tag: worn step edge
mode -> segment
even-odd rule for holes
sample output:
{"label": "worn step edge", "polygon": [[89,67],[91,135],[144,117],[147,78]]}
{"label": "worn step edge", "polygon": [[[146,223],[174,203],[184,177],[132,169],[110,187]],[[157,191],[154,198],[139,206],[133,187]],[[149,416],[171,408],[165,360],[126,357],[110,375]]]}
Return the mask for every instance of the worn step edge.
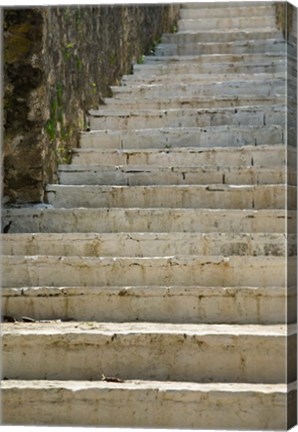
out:
{"label": "worn step edge", "polygon": [[287,207],[293,211],[296,207],[296,196],[297,190],[295,186],[277,185],[229,185],[225,184],[197,185],[161,185],[139,186],[73,185],[49,184],[46,189],[48,202],[56,207],[70,208],[77,207],[130,207],[135,206],[140,208],[149,207],[167,208],[171,207],[192,208],[220,208],[229,209],[233,208],[244,209],[281,209]]}
{"label": "worn step edge", "polygon": [[[96,379],[103,374],[107,376],[115,375],[123,379],[144,379],[201,382],[199,381],[251,382],[276,383],[285,382],[288,373],[288,379],[293,381],[295,374],[294,364],[286,371],[286,347],[288,343],[289,356],[295,354],[296,324],[283,325],[203,324],[132,323],[61,322],[36,323],[3,323],[2,328],[3,354],[3,375],[10,379],[66,379]],[[37,353],[41,357],[41,361],[34,364]],[[264,367],[255,367],[256,362]],[[100,357],[94,354],[100,350]]]}
{"label": "worn step edge", "polygon": [[[154,427],[210,429],[239,429],[286,430],[293,418],[288,420],[287,413],[293,417],[296,409],[296,383],[268,385],[261,384],[213,383],[191,383],[144,381],[132,381],[121,383],[98,381],[10,381],[2,381],[3,424],[30,424],[90,426],[139,427]],[[53,413],[53,403],[56,408]]]}
{"label": "worn step edge", "polygon": [[171,284],[218,286],[244,286],[248,285],[257,286],[285,285],[287,272],[292,272],[295,267],[294,257],[287,258],[274,256],[233,256],[227,257],[211,255],[178,255],[147,257],[115,257],[39,256],[14,256],[6,255],[1,258],[3,270],[2,281],[3,286],[11,287],[47,285],[56,286],[71,286],[75,284],[79,286],[95,286],[128,285],[173,285]]}
{"label": "worn step edge", "polygon": [[24,316],[37,320],[66,320],[112,322],[131,322],[135,321],[179,323],[250,324],[277,324],[294,323],[296,319],[295,312],[296,287],[229,287],[175,286],[95,287],[53,287],[41,286],[39,287],[2,288],[2,316],[7,316],[17,320],[22,320]]}
{"label": "worn step edge", "polygon": [[50,234],[46,233],[34,234],[4,234],[0,236],[3,255],[58,255],[94,256],[121,255],[126,256],[130,254],[140,256],[158,255],[161,249],[165,255],[169,254],[186,253],[201,255],[205,254],[210,255],[285,255],[285,247],[292,256],[295,252],[295,246],[296,236],[289,234],[286,239],[285,234],[256,234],[216,233],[132,233],[100,233]]}
{"label": "worn step edge", "polygon": [[296,215],[295,211],[275,210],[229,210],[228,216],[226,210],[190,209],[174,209],[170,208],[156,209],[144,209],[132,208],[128,209],[118,208],[103,208],[91,209],[84,208],[62,209],[56,209],[45,206],[40,207],[32,207],[8,208],[2,210],[2,229],[9,233],[25,232],[53,232],[60,233],[67,232],[71,233],[80,232],[88,233],[93,232],[130,232],[134,231],[145,232],[214,232],[275,233],[296,232]]}
{"label": "worn step edge", "polygon": [[292,185],[296,185],[296,172],[289,169],[287,174],[285,167],[272,169],[248,167],[234,168],[188,167],[181,168],[175,167],[162,167],[133,165],[129,167],[123,165],[112,167],[113,166],[65,165],[60,165],[58,172],[59,183],[66,185],[115,185],[142,186],[157,185],[210,184],[214,183],[221,184],[282,184],[286,184],[286,174],[288,184]]}

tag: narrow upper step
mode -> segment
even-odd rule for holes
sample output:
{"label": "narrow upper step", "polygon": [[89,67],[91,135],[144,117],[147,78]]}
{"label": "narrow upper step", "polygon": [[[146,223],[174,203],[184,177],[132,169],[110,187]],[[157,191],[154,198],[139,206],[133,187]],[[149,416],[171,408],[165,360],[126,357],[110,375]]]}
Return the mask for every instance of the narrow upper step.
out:
{"label": "narrow upper step", "polygon": [[236,185],[285,184],[287,179],[289,185],[296,186],[296,172],[290,170],[286,173],[285,167],[266,168],[244,167],[216,167],[204,166],[182,167],[166,167],[139,165],[120,166],[80,165],[60,165],[58,175],[60,184],[69,185],[122,185],[133,186],[166,185],[189,185],[228,184]]}
{"label": "narrow upper step", "polygon": [[2,210],[2,225],[6,232],[14,233],[21,232],[54,232],[59,233],[92,232],[209,232],[276,233],[295,232],[296,228],[296,212],[280,210],[224,210],[198,209],[163,209],[113,208],[94,209],[90,208],[58,209],[47,208],[11,208]]}
{"label": "narrow upper step", "polygon": [[136,83],[129,86],[111,86],[113,93],[113,97],[132,98],[136,98],[148,96],[152,98],[171,97],[174,95],[181,97],[186,97],[190,98],[194,97],[213,96],[225,96],[246,95],[250,93],[253,93],[258,96],[266,96],[283,95],[285,90],[285,78],[278,78],[280,79],[266,80],[248,80],[225,82],[199,83],[193,83],[189,84],[176,82],[174,81],[165,87],[162,83],[148,85]]}
{"label": "narrow upper step", "polygon": [[56,207],[70,208],[79,207],[117,207],[127,208],[131,207],[146,208],[183,208],[260,209],[281,209],[286,208],[286,196],[288,209],[295,210],[296,187],[281,185],[225,185],[221,184],[201,185],[161,185],[139,186],[73,185],[61,185],[53,184],[46,187],[48,203]]}
{"label": "narrow upper step", "polygon": [[203,16],[200,16],[200,10],[181,10],[181,18],[178,22],[178,27],[179,31],[199,30],[228,29],[241,29],[245,30],[252,29],[260,29],[267,28],[272,30],[276,29],[276,19],[275,14],[271,13],[261,17],[258,10],[256,16],[248,12],[249,16],[216,16],[209,15],[207,19]]}
{"label": "narrow upper step", "polygon": [[[78,149],[73,151],[73,163],[84,164],[113,165],[135,165],[174,166],[187,167],[195,165],[197,166],[246,167],[252,166],[259,167],[278,167],[285,166],[286,160],[286,153],[284,145],[262,146],[224,147],[207,147],[171,148],[171,143],[165,133],[162,138],[168,143],[168,148],[164,150],[160,149],[137,149],[115,150]],[[113,136],[112,130],[108,135],[104,130],[103,133],[108,139],[115,139],[122,140],[121,136],[118,132]],[[289,150],[289,163],[291,163],[291,156],[294,156],[294,151]],[[139,141],[143,134],[142,130],[141,134],[136,136]],[[186,140],[192,139],[192,136],[184,136]],[[146,135],[153,133],[148,129]],[[158,133],[163,132],[159,129]]]}
{"label": "narrow upper step", "polygon": [[81,149],[113,150],[132,149],[173,149],[177,147],[184,147],[188,148],[195,147],[205,148],[214,147],[229,147],[270,145],[269,149],[273,150],[275,144],[284,144],[284,127],[280,125],[245,126],[222,125],[218,126],[208,126],[203,128],[193,127],[188,127],[145,129],[139,128],[125,131],[105,130],[86,132],[81,133]]}
{"label": "narrow upper step", "polygon": [[[285,104],[278,104],[280,105],[242,106],[236,108],[232,107],[214,108],[186,108],[162,110],[147,110],[141,111],[137,110],[109,111],[104,109],[100,110],[90,110],[90,129],[97,130],[107,129],[126,130],[159,128],[180,127],[206,127],[223,125],[238,126],[250,126],[279,125],[284,126],[286,110]],[[142,98],[143,89],[147,93],[157,95],[164,91],[159,87],[140,85],[140,87],[129,87],[127,92],[119,91],[120,95],[127,97],[133,93],[137,93]],[[278,92],[277,89],[270,88],[270,83],[268,89],[264,87],[262,91],[267,93]],[[184,89],[182,83],[179,88],[183,93],[190,92],[185,83]],[[289,111],[289,117],[295,115]],[[128,87],[119,87],[119,89],[125,89]]]}
{"label": "narrow upper step", "polygon": [[[201,42],[228,42],[235,41],[245,40],[272,39],[282,39],[282,32],[276,28],[270,30],[265,28],[251,29],[246,30],[240,29],[237,30],[225,28],[225,29],[214,28],[208,31],[204,30],[184,31],[180,31],[177,33],[166,33],[162,35],[161,42],[164,43],[178,43]],[[194,11],[189,11],[190,15],[193,15]]]}
{"label": "narrow upper step", "polygon": [[[275,10],[274,5],[270,4],[254,6],[247,2],[239,6],[234,5],[234,3],[230,3],[228,7],[214,7],[212,2],[205,5],[198,5],[194,3],[187,5],[184,2],[181,6],[180,14],[181,18],[191,18],[193,19],[198,18],[200,19],[207,18],[208,20],[216,18],[238,18],[242,17],[247,19],[249,22],[252,18],[275,17]],[[214,28],[218,28],[215,25]]]}
{"label": "narrow upper step", "polygon": [[[169,56],[180,55],[182,58],[189,55],[214,54],[245,54],[268,53],[279,53],[282,57],[286,48],[285,41],[278,38],[264,40],[260,39],[240,40],[225,42],[210,42],[178,44],[161,44],[157,46],[155,51],[157,55],[164,56]],[[289,48],[290,53],[294,51],[294,49]],[[190,30],[196,30],[196,26],[195,28],[190,28]]]}

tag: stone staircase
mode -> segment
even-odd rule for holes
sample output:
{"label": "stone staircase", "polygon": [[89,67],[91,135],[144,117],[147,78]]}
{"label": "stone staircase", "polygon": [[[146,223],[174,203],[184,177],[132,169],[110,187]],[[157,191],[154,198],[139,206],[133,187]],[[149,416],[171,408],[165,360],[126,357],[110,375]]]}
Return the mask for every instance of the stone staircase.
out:
{"label": "stone staircase", "polygon": [[[48,204],[3,209],[2,259],[3,271],[2,309],[7,321],[3,325],[3,379],[2,386],[3,422],[7,424],[26,424],[224,429],[285,429],[295,423],[296,397],[295,325],[296,281],[290,284],[286,274],[295,268],[296,242],[296,175],[290,166],[296,152],[286,148],[286,50],[282,33],[276,29],[274,4],[258,2],[182,4],[178,33],[164,35],[154,55],[134,66],[134,74],[123,77],[121,86],[113,87],[113,97],[105,100],[106,105],[90,112],[90,132],[82,132],[80,148],[74,151],[72,164],[59,166],[60,183],[47,186]],[[294,113],[288,112],[288,123],[295,121]]]}

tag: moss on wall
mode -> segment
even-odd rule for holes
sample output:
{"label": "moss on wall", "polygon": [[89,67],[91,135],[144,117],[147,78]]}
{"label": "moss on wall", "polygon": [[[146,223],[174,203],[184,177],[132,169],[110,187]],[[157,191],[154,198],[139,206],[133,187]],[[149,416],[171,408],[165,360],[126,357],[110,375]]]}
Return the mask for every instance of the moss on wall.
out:
{"label": "moss on wall", "polygon": [[90,108],[97,108],[105,96],[110,96],[110,85],[118,83],[122,75],[130,72],[132,61],[136,61],[152,48],[153,43],[157,41],[163,32],[170,32],[176,25],[180,6],[176,5],[149,5],[46,7],[4,10],[4,103],[5,113],[4,122],[5,130],[4,141],[4,203],[18,203],[41,202],[45,200],[44,192],[46,184],[56,180],[57,164],[70,162],[72,148],[78,145],[79,131],[86,128],[87,113]]}

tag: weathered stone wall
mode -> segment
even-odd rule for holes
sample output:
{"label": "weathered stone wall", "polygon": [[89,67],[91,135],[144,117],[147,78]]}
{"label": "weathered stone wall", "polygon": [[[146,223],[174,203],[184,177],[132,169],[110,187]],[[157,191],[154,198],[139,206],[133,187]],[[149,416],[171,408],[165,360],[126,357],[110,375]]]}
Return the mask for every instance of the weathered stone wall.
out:
{"label": "weathered stone wall", "polygon": [[175,28],[180,5],[94,6],[52,7],[21,9],[4,9],[4,130],[4,204],[42,202],[46,199],[44,195],[45,184],[56,180],[57,163],[70,161],[71,148],[78,146],[79,131],[85,128],[88,109],[98,107],[104,97],[110,94],[109,85],[116,84],[122,75],[130,72],[132,61],[138,61],[160,37],[163,32],[170,32]]}

